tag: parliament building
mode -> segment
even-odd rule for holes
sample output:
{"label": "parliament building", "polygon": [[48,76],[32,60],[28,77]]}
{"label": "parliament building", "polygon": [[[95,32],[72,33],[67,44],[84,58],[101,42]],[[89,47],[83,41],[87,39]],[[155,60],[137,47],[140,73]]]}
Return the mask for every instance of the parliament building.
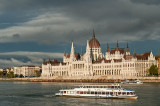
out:
{"label": "parliament building", "polygon": [[122,77],[129,76],[138,76],[136,77],[143,76],[141,77],[149,75],[148,74],[147,70],[149,69],[152,64],[159,66],[158,65],[158,59],[154,56],[152,52],[148,52],[143,54],[144,55],[137,55],[135,52],[131,54],[129,50],[128,44],[127,42],[126,48],[119,48],[118,40],[116,47],[112,49],[110,49],[108,43],[107,44],[107,49],[105,54],[102,53],[100,44],[98,40],[96,39],[94,31],[93,32],[92,38],[89,42],[87,41],[86,47],[86,51],[83,55],[82,51],[81,53],[75,53],[73,41],[71,46],[71,50],[69,54],[67,54],[65,50],[62,63],[56,60],[50,61],[52,60],[44,61],[43,60],[42,67],[42,72],[41,76],[44,77],[63,76],[70,77],[75,76],[73,77],[84,76],[124,76]]}

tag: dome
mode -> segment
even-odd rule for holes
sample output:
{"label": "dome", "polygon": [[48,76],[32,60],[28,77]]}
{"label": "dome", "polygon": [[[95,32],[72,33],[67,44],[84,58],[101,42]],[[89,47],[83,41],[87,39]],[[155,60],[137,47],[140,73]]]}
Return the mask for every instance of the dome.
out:
{"label": "dome", "polygon": [[99,48],[100,47],[100,43],[99,42],[96,38],[92,38],[89,42],[89,47],[92,48]]}
{"label": "dome", "polygon": [[93,29],[93,34],[92,38],[89,42],[89,47],[92,48],[100,48],[100,44],[99,41],[95,38],[95,34]]}

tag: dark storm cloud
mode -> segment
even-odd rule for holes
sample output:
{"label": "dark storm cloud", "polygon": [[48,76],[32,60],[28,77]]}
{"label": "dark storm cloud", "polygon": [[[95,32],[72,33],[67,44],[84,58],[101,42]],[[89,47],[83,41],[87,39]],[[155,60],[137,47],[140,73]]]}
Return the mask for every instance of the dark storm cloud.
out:
{"label": "dark storm cloud", "polygon": [[21,36],[19,34],[15,34],[14,33],[13,38],[19,38]]}
{"label": "dark storm cloud", "polygon": [[130,0],[135,3],[140,3],[150,5],[159,5],[160,3],[160,1],[158,0]]}
{"label": "dark storm cloud", "polygon": [[[5,0],[0,0],[0,8],[2,11],[1,16],[6,17],[8,16],[7,13],[11,13],[7,20],[12,19],[11,23],[18,23],[16,24],[11,24],[7,31],[2,30],[3,33],[8,33],[8,36],[16,34],[12,29],[14,28],[16,32],[21,34],[20,39],[18,40],[25,41],[32,41],[41,43],[50,44],[60,42],[71,42],[71,40],[82,44],[82,43],[86,42],[86,39],[90,39],[92,35],[93,26],[97,37],[102,43],[106,43],[106,41],[116,41],[114,40],[127,41],[143,40],[152,39],[158,39],[160,38],[158,34],[160,31],[159,26],[160,28],[160,15],[159,13],[160,9],[160,5],[158,0],[148,0],[150,1],[142,0],[103,0],[99,1],[95,0],[57,0],[59,1],[53,0],[12,0],[12,2]],[[11,37],[7,37],[11,40],[5,42],[9,42],[13,41]]]}

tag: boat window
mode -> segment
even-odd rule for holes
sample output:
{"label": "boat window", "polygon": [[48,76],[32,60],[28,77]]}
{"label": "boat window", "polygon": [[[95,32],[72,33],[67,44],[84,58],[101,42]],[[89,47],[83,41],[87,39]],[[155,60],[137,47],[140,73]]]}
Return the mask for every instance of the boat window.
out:
{"label": "boat window", "polygon": [[131,93],[127,92],[127,96],[128,95]]}
{"label": "boat window", "polygon": [[114,86],[111,86],[112,89],[114,89]]}
{"label": "boat window", "polygon": [[121,95],[121,92],[118,92],[118,95]]}
{"label": "boat window", "polygon": [[98,92],[98,94],[101,94],[101,92]]}
{"label": "boat window", "polygon": [[86,91],[84,91],[84,94],[86,94]]}
{"label": "boat window", "polygon": [[126,92],[123,92],[122,95],[126,95]]}
{"label": "boat window", "polygon": [[110,94],[108,93],[110,92],[106,92],[106,95]]}
{"label": "boat window", "polygon": [[97,94],[97,92],[94,93]]}
{"label": "boat window", "polygon": [[105,92],[102,92],[102,95],[105,95]]}
{"label": "boat window", "polygon": [[110,92],[110,95],[113,95],[113,92]]}
{"label": "boat window", "polygon": [[94,94],[93,90],[92,92],[91,90],[91,94]]}
{"label": "boat window", "polygon": [[81,91],[80,94],[83,94],[83,91]]}
{"label": "boat window", "polygon": [[66,91],[63,92],[66,93]]}
{"label": "boat window", "polygon": [[78,94],[81,92],[77,91],[77,95]]}

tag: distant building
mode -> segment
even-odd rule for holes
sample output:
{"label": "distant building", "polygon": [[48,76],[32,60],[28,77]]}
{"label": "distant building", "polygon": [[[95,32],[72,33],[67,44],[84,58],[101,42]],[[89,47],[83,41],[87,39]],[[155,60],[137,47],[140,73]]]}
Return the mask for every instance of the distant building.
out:
{"label": "distant building", "polygon": [[75,53],[74,49],[74,45],[72,41],[71,51],[68,55],[65,50],[63,60],[63,62],[60,62],[56,60],[50,61],[52,60],[45,61],[43,62],[42,67],[42,77],[64,76],[113,76],[124,76],[122,77],[129,76],[147,76],[147,69],[149,69],[152,64],[157,65],[158,65],[158,61],[152,53],[153,52],[149,52],[142,54],[144,55],[138,55],[135,53],[131,54],[129,50],[128,43],[127,44],[126,49],[122,48],[119,48],[118,40],[116,48],[109,50],[109,45],[107,42],[107,49],[105,55],[101,52],[101,49],[99,41],[95,38],[95,34],[93,30],[93,35],[91,40],[89,42],[87,41],[86,51],[84,55],[82,51],[81,54],[77,53]]}
{"label": "distant building", "polygon": [[3,72],[3,69],[0,69],[0,72]]}
{"label": "distant building", "polygon": [[12,68],[7,68],[5,69],[4,69],[7,73],[12,72],[15,70]]}
{"label": "distant building", "polygon": [[160,75],[160,57],[158,57],[158,75]]}
{"label": "distant building", "polygon": [[41,71],[41,67],[37,66],[23,65],[25,66],[13,67],[14,74],[20,75],[24,75],[22,76],[26,77],[36,76],[36,71]]}

